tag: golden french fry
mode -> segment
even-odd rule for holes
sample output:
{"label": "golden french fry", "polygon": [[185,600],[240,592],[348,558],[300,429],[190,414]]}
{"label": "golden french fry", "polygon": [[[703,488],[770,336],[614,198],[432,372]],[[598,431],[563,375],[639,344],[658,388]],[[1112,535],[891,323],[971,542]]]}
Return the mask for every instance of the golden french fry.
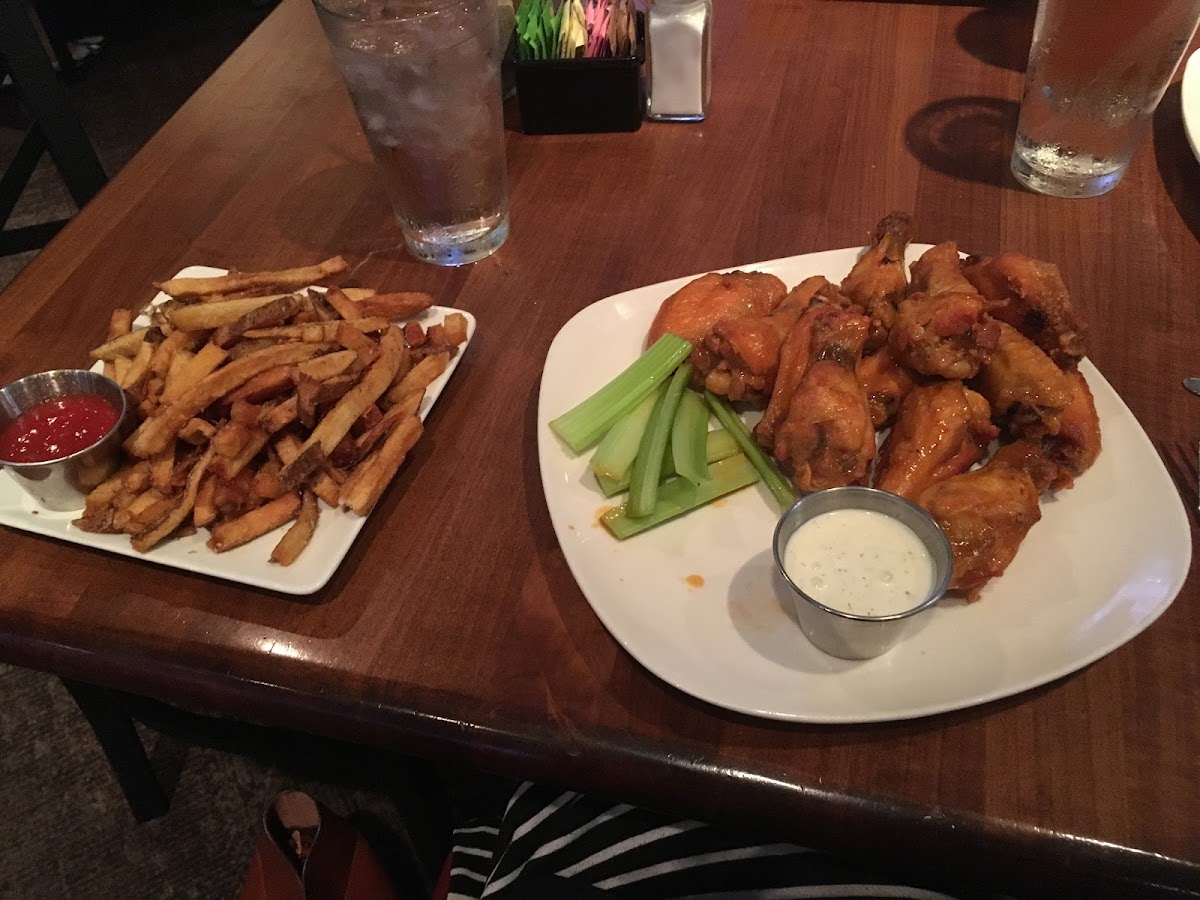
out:
{"label": "golden french fry", "polygon": [[172,403],[217,369],[228,357],[227,351],[208,342],[195,354],[175,379],[169,380],[160,399],[163,404]]}
{"label": "golden french fry", "polygon": [[215,520],[217,513],[214,502],[215,492],[217,484],[217,478],[209,472],[201,481],[194,505],[193,516],[193,522],[198,527],[206,527]]}
{"label": "golden french fry", "polygon": [[223,552],[246,543],[271,531],[289,521],[297,515],[301,506],[301,500],[298,494],[293,492],[284,495],[244,514],[237,518],[213,527],[207,545],[214,552]]}
{"label": "golden french fry", "polygon": [[396,293],[379,294],[357,301],[356,306],[360,316],[377,316],[393,320],[410,318],[430,308],[434,302],[430,294],[420,292],[400,292]]}
{"label": "golden french fry", "polygon": [[239,387],[256,374],[279,365],[301,362],[327,350],[327,345],[304,344],[275,346],[255,353],[230,363],[207,376],[175,401],[144,421],[125,443],[125,448],[131,455],[144,458],[162,450],[178,433],[188,421],[216,400]]}
{"label": "golden french fry", "polygon": [[265,446],[270,437],[262,428],[249,433],[245,443],[240,449],[236,455],[229,457],[214,457],[213,468],[220,471],[226,479],[231,480],[244,470]]}
{"label": "golden french fry", "polygon": [[465,316],[459,313],[451,313],[445,317],[443,325],[447,343],[456,346],[466,342],[468,335],[468,324]]}
{"label": "golden french fry", "polygon": [[193,353],[187,350],[179,350],[171,360],[164,380],[163,391],[159,399],[170,392],[173,384],[178,382],[189,364],[194,357]]}
{"label": "golden french fry", "polygon": [[199,446],[211,440],[216,431],[216,426],[202,419],[194,418],[186,423],[179,433],[179,438],[187,443]]}
{"label": "golden french fry", "polygon": [[217,328],[227,323],[235,321],[247,313],[261,307],[265,306],[286,295],[270,295],[209,303],[175,306],[164,312],[164,319],[177,328],[188,331],[197,331]]}
{"label": "golden french fry", "polygon": [[256,328],[248,330],[244,333],[244,337],[251,339],[290,340],[306,340],[312,335],[320,335],[316,340],[325,341],[332,341],[336,332],[337,322],[306,322],[280,326]]}
{"label": "golden french fry", "polygon": [[159,524],[151,529],[135,536],[132,541],[132,547],[140,552],[146,552],[178,528],[193,510],[200,482],[206,471],[213,454],[211,447],[197,462],[190,473],[183,494],[176,502],[173,508]]}
{"label": "golden french fry", "polygon": [[122,335],[92,350],[89,355],[95,360],[113,361],[121,357],[134,357],[151,332],[151,327],[145,327]]}
{"label": "golden french fry", "polygon": [[175,460],[175,448],[172,444],[150,459],[151,481],[155,488],[165,495],[171,490],[172,477]]}
{"label": "golden french fry", "polygon": [[340,289],[349,299],[356,302],[376,295],[377,291],[371,288],[345,287]]}
{"label": "golden french fry", "polygon": [[106,340],[112,341],[128,333],[132,330],[132,323],[134,318],[133,311],[126,309],[115,309],[110,316],[110,322]]}
{"label": "golden french fry", "polygon": [[367,455],[390,431],[400,420],[417,414],[424,395],[424,390],[408,393],[397,404],[393,406],[375,423],[361,433],[355,440],[358,459]]}
{"label": "golden french fry", "polygon": [[299,513],[296,520],[280,540],[272,552],[270,561],[285,566],[291,565],[309,544],[315,532],[320,512],[315,493],[305,488]]}
{"label": "golden french fry", "polygon": [[[320,470],[310,476],[308,482],[318,497],[331,507],[337,507],[341,488],[328,472]],[[274,447],[281,461],[286,464],[294,460],[301,451],[302,443],[295,435],[285,434],[276,439]],[[282,481],[279,481],[279,492],[284,491]]]}
{"label": "golden french fry", "polygon": [[234,400],[230,406],[230,420],[249,428],[253,428],[258,426],[262,411],[261,405],[242,400]]}
{"label": "golden french fry", "polygon": [[150,368],[153,373],[159,376],[166,376],[174,356],[181,350],[190,349],[194,338],[186,332],[180,331],[174,331],[157,345],[150,361]]}
{"label": "golden french fry", "polygon": [[329,289],[324,296],[327,303],[334,308],[341,317],[346,320],[353,320],[366,317],[365,313],[361,312],[356,302],[351,299],[345,292],[335,287]]}
{"label": "golden french fry", "polygon": [[220,293],[228,294],[263,288],[280,290],[285,289],[300,289],[345,271],[348,266],[344,259],[338,256],[314,265],[272,272],[236,273],[210,278],[177,278],[155,285],[161,290],[172,297],[185,299]]}
{"label": "golden french fry", "polygon": [[399,383],[395,385],[388,391],[385,399],[387,403],[394,405],[408,394],[426,390],[432,382],[444,372],[449,363],[449,355],[445,353],[439,353],[420,360]]}
{"label": "golden french fry", "polygon": [[225,323],[216,329],[211,338],[212,343],[225,348],[235,339],[249,330],[261,327],[272,327],[282,325],[301,308],[301,298],[294,294],[289,294],[247,312],[234,321]]}
{"label": "golden french fry", "polygon": [[269,434],[274,434],[296,420],[298,415],[298,397],[294,394],[281,402],[271,407],[264,406],[261,414],[260,423],[263,429]]}
{"label": "golden french fry", "polygon": [[[362,413],[376,401],[389,387],[399,364],[401,345],[394,330],[389,329],[380,342],[380,357],[367,371],[359,383],[342,397],[334,407],[314,428],[298,457],[284,466],[281,477],[289,489],[302,483],[323,459],[329,455]],[[315,454],[310,450],[314,447],[320,447],[320,454]]]}
{"label": "golden french fry", "polygon": [[372,356],[378,352],[378,345],[353,324],[349,322],[344,321],[336,323],[334,331],[333,340],[347,349],[355,351],[361,361],[364,353]]}
{"label": "golden french fry", "polygon": [[230,421],[220,428],[213,437],[211,443],[216,455],[220,457],[232,458],[238,456],[249,441],[252,433],[251,429],[236,421]]}
{"label": "golden french fry", "polygon": [[93,489],[87,496],[85,502],[85,509],[90,512],[107,505],[124,489],[123,477],[125,473],[119,471]]}
{"label": "golden french fry", "polygon": [[154,346],[148,343],[143,343],[131,363],[120,385],[127,390],[135,389],[148,374],[150,370],[150,365],[154,352]]}
{"label": "golden french fry", "polygon": [[296,368],[302,373],[320,381],[324,381],[344,373],[356,362],[357,355],[354,351],[346,350],[340,350],[300,363]]}
{"label": "golden french fry", "polygon": [[398,470],[405,457],[422,434],[422,424],[416,416],[409,416],[398,423],[379,449],[360,464],[341,487],[340,503],[363,517],[369,514]]}
{"label": "golden french fry", "polygon": [[116,366],[115,362],[106,360],[103,364],[102,374],[111,380],[116,380]]}

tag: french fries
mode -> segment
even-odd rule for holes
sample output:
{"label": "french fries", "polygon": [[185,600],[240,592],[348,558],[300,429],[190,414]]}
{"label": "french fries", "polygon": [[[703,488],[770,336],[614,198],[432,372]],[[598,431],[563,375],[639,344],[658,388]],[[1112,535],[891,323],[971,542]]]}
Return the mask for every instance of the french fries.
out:
{"label": "french fries", "polygon": [[150,327],[134,327],[132,311],[113,312],[104,343],[90,353],[128,393],[140,421],[124,443],[125,459],[119,471],[92,491],[76,526],[94,532],[128,534],[135,549],[145,553],[172,537],[208,528],[210,550],[225,553],[292,523],[270,553],[271,563],[291,566],[314,540],[323,509],[340,508],[365,517],[375,506],[423,431],[419,413],[425,392],[467,340],[467,319],[455,313],[429,328],[411,319],[430,308],[434,298],[419,292],[378,293],[370,288],[312,289],[310,284],[343,272],[347,264],[337,257],[314,266],[198,279],[173,279],[158,286],[172,298],[152,310]]}

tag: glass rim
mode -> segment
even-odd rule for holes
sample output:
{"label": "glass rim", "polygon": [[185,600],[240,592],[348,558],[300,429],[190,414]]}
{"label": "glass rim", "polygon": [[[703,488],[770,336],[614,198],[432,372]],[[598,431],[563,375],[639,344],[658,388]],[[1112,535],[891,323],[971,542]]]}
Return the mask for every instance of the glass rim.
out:
{"label": "glass rim", "polygon": [[319,10],[343,22],[360,24],[369,23],[383,26],[404,22],[413,22],[425,16],[439,13],[446,9],[469,4],[477,6],[488,0],[418,0],[426,5],[424,9],[416,10],[407,14],[400,14],[379,19],[368,19],[359,14],[332,8],[331,4],[338,0],[313,0],[313,5]]}

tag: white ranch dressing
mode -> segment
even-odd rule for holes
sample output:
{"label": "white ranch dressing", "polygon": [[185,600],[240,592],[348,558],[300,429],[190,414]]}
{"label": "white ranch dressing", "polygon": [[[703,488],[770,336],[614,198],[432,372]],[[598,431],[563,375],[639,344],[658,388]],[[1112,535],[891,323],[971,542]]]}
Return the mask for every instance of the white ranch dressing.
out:
{"label": "white ranch dressing", "polygon": [[908,526],[886,514],[868,510],[842,509],[821,514],[801,525],[788,540],[784,552],[783,566],[792,581],[810,597],[831,608],[858,615],[883,616],[910,610],[926,600],[934,584],[933,560],[921,539]]}

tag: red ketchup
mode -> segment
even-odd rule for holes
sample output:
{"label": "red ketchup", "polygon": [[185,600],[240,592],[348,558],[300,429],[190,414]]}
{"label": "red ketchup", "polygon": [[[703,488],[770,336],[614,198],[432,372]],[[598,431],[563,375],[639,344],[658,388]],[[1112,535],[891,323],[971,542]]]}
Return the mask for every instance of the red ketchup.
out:
{"label": "red ketchup", "polygon": [[37,404],[0,429],[0,461],[20,463],[45,462],[65,457],[91,446],[107,434],[118,423],[119,411],[109,400],[96,395],[80,394],[51,399]]}

